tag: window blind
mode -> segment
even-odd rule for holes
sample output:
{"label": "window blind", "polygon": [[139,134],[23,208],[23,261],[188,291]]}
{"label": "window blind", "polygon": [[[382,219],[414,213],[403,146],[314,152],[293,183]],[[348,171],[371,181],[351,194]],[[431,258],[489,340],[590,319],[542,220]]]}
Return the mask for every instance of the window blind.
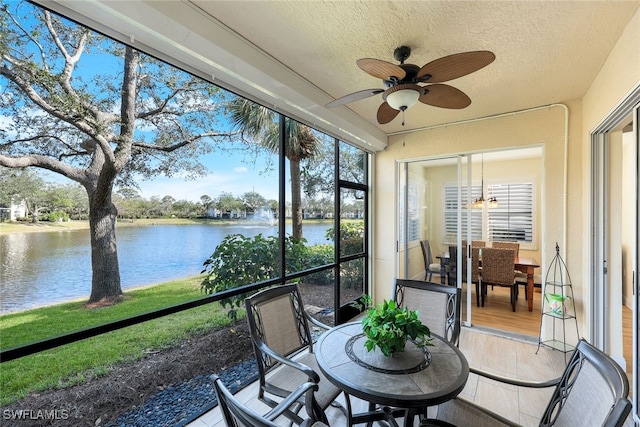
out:
{"label": "window blind", "polygon": [[[444,190],[444,204],[445,208],[444,219],[444,232],[443,241],[446,243],[455,243],[457,239],[458,197],[458,187],[455,185],[445,185]],[[482,210],[474,209],[471,213],[471,230],[472,240],[482,240]],[[462,227],[463,239],[467,238],[467,220],[468,210],[462,209]],[[471,201],[481,196],[481,185],[471,186]],[[463,204],[467,199],[467,186],[461,188]]]}
{"label": "window blind", "polygon": [[533,183],[518,183],[516,184],[497,184],[488,186],[488,197],[496,197],[498,201],[499,207],[487,210],[487,226],[488,240],[493,241],[513,241],[532,242],[533,236]]}

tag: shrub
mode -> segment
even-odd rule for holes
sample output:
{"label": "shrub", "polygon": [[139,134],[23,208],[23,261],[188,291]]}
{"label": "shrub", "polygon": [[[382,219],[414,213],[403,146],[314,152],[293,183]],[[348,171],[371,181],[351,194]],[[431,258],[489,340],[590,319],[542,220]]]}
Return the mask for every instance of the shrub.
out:
{"label": "shrub", "polygon": [[[280,276],[279,243],[278,237],[272,236],[265,237],[260,234],[252,238],[237,234],[233,234],[225,237],[212,254],[203,264],[204,268],[201,273],[207,273],[201,284],[201,289],[210,294],[274,278]],[[284,241],[286,258],[285,262],[287,273],[302,271],[310,267],[325,264],[332,261],[326,261],[328,252],[326,248],[311,249],[305,245],[306,239],[296,240],[291,236],[287,236]],[[235,319],[237,315],[237,309],[241,307],[246,294],[220,300],[222,306],[228,308],[230,317]]]}
{"label": "shrub", "polygon": [[48,214],[48,219],[42,218],[43,220],[47,220],[51,222],[67,221],[69,220],[69,216],[66,212],[62,211],[53,211]]}

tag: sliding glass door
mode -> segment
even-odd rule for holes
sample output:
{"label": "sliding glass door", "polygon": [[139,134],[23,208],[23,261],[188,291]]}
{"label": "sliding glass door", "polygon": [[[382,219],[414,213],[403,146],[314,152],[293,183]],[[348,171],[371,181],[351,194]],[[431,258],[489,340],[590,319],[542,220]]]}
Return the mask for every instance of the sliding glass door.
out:
{"label": "sliding glass door", "polygon": [[[398,239],[397,244],[398,278],[425,280],[461,287],[466,280],[463,276],[470,269],[464,268],[466,250],[463,249],[463,241],[469,241],[472,237],[473,221],[480,222],[482,217],[472,213],[470,203],[473,197],[480,197],[480,185],[471,186],[471,167],[470,154],[452,157],[406,162],[400,162],[399,167]],[[466,320],[470,325],[470,310],[465,311],[469,314]]]}
{"label": "sliding glass door", "polygon": [[[520,254],[538,260],[542,259],[541,225],[539,212],[543,203],[541,191],[542,147],[529,147],[480,153],[468,153],[433,159],[399,162],[397,219],[397,265],[398,277],[403,278],[433,281],[463,288],[462,322],[467,326],[471,325],[472,308],[476,312],[475,284],[479,279],[472,277],[471,248],[473,241],[484,241],[488,247],[495,241],[517,241],[520,246]],[[431,259],[425,259],[421,242],[430,248]]]}
{"label": "sliding glass door", "polygon": [[633,408],[636,425],[640,422],[640,376],[638,372],[640,321],[640,298],[638,294],[638,268],[640,264],[640,202],[638,194],[640,187],[640,130],[640,86],[610,114],[591,135],[591,240],[590,249],[591,335],[589,340],[609,354],[625,368],[631,380]]}

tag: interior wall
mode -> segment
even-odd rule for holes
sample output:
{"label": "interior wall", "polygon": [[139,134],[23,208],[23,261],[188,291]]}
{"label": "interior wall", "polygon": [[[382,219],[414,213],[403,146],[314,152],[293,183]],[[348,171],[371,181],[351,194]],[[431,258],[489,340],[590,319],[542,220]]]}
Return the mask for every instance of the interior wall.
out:
{"label": "interior wall", "polygon": [[[539,261],[543,264],[537,273],[544,272],[555,254],[555,241],[562,245],[564,240],[564,222],[565,192],[563,188],[565,165],[565,137],[568,133],[569,171],[572,166],[571,157],[581,159],[581,144],[572,142],[571,132],[567,132],[566,121],[577,123],[581,123],[581,108],[579,103],[573,102],[566,107],[558,105],[479,120],[426,129],[419,132],[390,136],[388,149],[376,154],[376,173],[374,185],[376,194],[374,227],[376,264],[373,280],[374,299],[389,294],[395,271],[395,243],[397,239],[395,227],[389,225],[397,223],[394,207],[398,199],[397,182],[388,178],[397,171],[398,161],[435,158],[458,153],[469,153],[517,147],[543,146],[541,185],[542,193],[546,195],[541,207],[541,244]],[[582,214],[579,202],[567,205],[572,223],[581,229]],[[580,252],[583,243],[581,233],[567,239],[568,252]],[[569,176],[569,194],[574,187],[580,188],[581,182],[580,168],[574,168],[575,176]],[[580,269],[576,266],[576,273],[570,272],[574,283],[581,283]]]}

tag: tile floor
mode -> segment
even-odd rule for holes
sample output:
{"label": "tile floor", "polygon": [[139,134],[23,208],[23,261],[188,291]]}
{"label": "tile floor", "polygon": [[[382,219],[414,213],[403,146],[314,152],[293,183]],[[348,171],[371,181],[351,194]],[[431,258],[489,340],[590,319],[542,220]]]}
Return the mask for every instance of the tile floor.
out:
{"label": "tile floor", "polygon": [[[505,376],[528,380],[541,381],[557,377],[564,369],[564,354],[544,347],[538,350],[537,339],[514,334],[510,336],[499,336],[478,327],[470,328],[464,327],[461,334],[460,349],[465,354],[470,366]],[[551,390],[539,389],[533,390],[498,384],[489,380],[471,374],[461,396],[477,403],[523,426],[537,426],[540,415],[546,406]],[[224,421],[217,407],[190,423],[186,427],[225,427]],[[253,383],[236,394],[238,398],[259,412],[265,411],[267,407],[254,397],[257,393],[257,383]],[[346,426],[346,418],[337,410],[331,409],[329,414],[331,427]],[[353,412],[366,411],[366,403],[358,399],[352,399]]]}

